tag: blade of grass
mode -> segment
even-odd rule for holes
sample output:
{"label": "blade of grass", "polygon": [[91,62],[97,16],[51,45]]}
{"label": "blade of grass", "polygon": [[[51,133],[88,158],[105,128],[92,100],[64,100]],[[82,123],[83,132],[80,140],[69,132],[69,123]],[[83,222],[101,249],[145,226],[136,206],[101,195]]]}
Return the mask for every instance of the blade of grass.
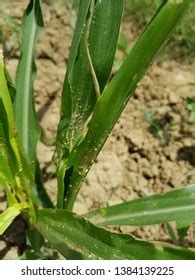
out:
{"label": "blade of grass", "polygon": [[59,209],[55,210],[48,209],[44,209],[37,212],[37,222],[35,226],[41,233],[60,253],[66,257],[66,249],[67,245],[71,249],[85,255],[90,259],[109,259],[113,260],[118,259],[169,259],[195,259],[195,252],[190,250],[185,249],[171,245],[167,245],[162,243],[156,243],[141,241],[136,239],[129,235],[112,233],[97,227],[84,219],[68,211]]}
{"label": "blade of grass", "polygon": [[138,226],[155,224],[162,223],[167,223],[173,221],[178,221],[195,222],[195,185],[191,185],[184,188],[179,189],[162,194],[153,195],[112,206],[98,209],[89,213],[84,216],[88,218],[93,222],[98,225],[138,225]]}
{"label": "blade of grass", "polygon": [[139,82],[144,75],[154,59],[159,50],[170,34],[189,6],[190,0],[184,1],[164,1],[127,57],[120,69],[110,83],[106,88],[97,102],[89,125],[89,129],[85,138],[77,150],[73,151],[76,155],[74,162],[74,167],[70,183],[72,187],[68,189],[65,205],[66,209],[71,209],[81,185],[86,175],[94,160],[100,151],[108,136],[123,110],[129,99],[132,95]]}

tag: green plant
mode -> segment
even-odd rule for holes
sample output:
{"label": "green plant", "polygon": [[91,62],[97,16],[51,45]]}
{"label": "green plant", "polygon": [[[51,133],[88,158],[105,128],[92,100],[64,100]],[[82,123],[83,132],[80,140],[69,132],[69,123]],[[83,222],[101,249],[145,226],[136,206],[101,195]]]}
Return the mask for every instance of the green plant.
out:
{"label": "green plant", "polygon": [[179,230],[186,227],[195,220],[195,185],[190,186],[164,194],[151,196],[94,211],[81,217],[72,212],[74,203],[83,181],[108,136],[138,84],[151,64],[158,51],[189,6],[190,0],[181,1],[167,0],[163,2],[141,36],[112,80],[107,84],[113,64],[121,22],[124,0],[81,0],[62,93],[61,106],[61,117],[55,142],[56,146],[54,157],[58,187],[57,204],[53,204],[42,183],[36,152],[36,147],[41,135],[41,129],[37,119],[34,106],[33,85],[36,69],[34,59],[34,49],[37,37],[43,26],[43,21],[40,0],[30,0],[23,19],[23,39],[20,62],[18,66],[15,91],[6,69],[1,54],[0,67],[0,183],[6,193],[9,206],[0,217],[0,235],[4,232],[17,216],[21,214],[28,224],[27,236],[32,249],[25,254],[25,258],[35,258],[40,255],[41,248],[45,246],[44,240],[48,240],[66,259],[195,259],[195,251],[168,244],[148,242],[136,239],[131,235],[113,233],[100,227],[110,225],[148,225],[158,223],[167,223],[174,221],[180,223]]}

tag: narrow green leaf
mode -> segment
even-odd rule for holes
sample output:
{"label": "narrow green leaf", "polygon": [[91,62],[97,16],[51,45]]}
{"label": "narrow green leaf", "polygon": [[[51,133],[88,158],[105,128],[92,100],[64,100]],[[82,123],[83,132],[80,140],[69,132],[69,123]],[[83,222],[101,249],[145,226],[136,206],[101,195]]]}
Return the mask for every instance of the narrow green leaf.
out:
{"label": "narrow green leaf", "polygon": [[74,72],[74,68],[75,62],[77,58],[78,53],[80,53],[79,47],[82,35],[84,32],[85,24],[91,0],[84,1],[80,1],[78,17],[77,23],[75,29],[69,56],[68,65],[66,73],[65,78],[62,94],[61,105],[61,117],[57,133],[56,153],[57,161],[56,159],[57,169],[58,194],[57,201],[57,208],[63,208],[64,198],[64,179],[67,167],[65,160],[61,161],[63,157],[67,158],[70,150],[72,146],[73,137],[68,135],[70,130],[70,135],[74,127],[70,126],[71,122],[73,108],[72,108],[74,101],[72,100],[72,96],[74,92],[71,88],[72,81],[71,80]]}
{"label": "narrow green leaf", "polygon": [[[78,18],[70,54],[68,68],[65,79],[62,97],[61,110],[61,118],[57,135],[57,140],[56,159],[58,171],[58,207],[62,209],[64,201],[64,180],[67,188],[70,172],[65,172],[72,165],[72,159],[74,155],[70,154],[74,146],[77,146],[83,139],[85,132],[85,124],[92,112],[97,99],[95,85],[94,78],[102,92],[110,75],[116,50],[120,26],[122,15],[124,0],[96,0],[88,0],[86,1],[80,1],[80,6]],[[87,53],[87,48],[89,53],[96,78],[91,68],[91,65]],[[65,174],[66,173],[65,181],[64,179]],[[91,2],[91,7],[89,8]]]}
{"label": "narrow green leaf", "polygon": [[[10,95],[8,88],[7,80],[6,79],[5,68],[3,60],[3,51],[4,50],[0,49],[0,97],[7,113],[8,121],[10,127],[9,132],[14,130],[14,119],[12,105]],[[2,112],[1,110],[1,114],[2,116]]]}
{"label": "narrow green leaf", "polygon": [[[87,0],[85,1],[80,1],[80,3],[77,23],[75,29],[71,47],[68,61],[68,65],[65,77],[63,89],[62,93],[61,106],[61,117],[58,129],[57,136],[57,142],[56,146],[57,146],[56,152],[58,168],[59,168],[60,162],[62,158],[65,154],[68,155],[69,151],[72,147],[72,137],[67,135],[69,131],[73,130],[72,126],[70,126],[73,112],[74,111],[73,104],[76,102],[72,95],[75,94],[75,90],[72,89],[72,77],[74,77],[74,73],[75,63],[77,61],[80,54],[80,43],[82,36],[84,33],[85,24],[90,4],[91,0]],[[85,67],[86,69],[86,64]]]}
{"label": "narrow green leaf", "polygon": [[14,174],[17,173],[18,169],[20,166],[18,162],[18,153],[15,141],[15,130],[14,123],[13,112],[10,94],[8,88],[7,82],[5,74],[5,69],[3,61],[3,54],[1,49],[0,52],[0,183],[6,192],[9,204],[12,205],[15,201],[14,196],[12,188],[16,184]]}
{"label": "narrow green leaf", "polygon": [[[1,143],[0,146],[0,188],[3,188],[6,194],[8,203],[9,205],[13,205],[16,201],[12,192],[11,187],[12,186],[15,184],[15,181],[10,168],[9,161],[6,149],[4,144]],[[0,127],[1,127],[1,123],[0,122]],[[1,128],[0,129],[1,131]]]}
{"label": "narrow green leaf", "polygon": [[167,223],[171,221],[185,221],[190,223],[195,222],[195,185],[191,185],[184,188],[179,189],[162,194],[153,195],[123,203],[108,207],[98,209],[89,213],[84,216],[88,218],[93,222],[98,225],[148,225],[162,223]]}
{"label": "narrow green leaf", "polygon": [[67,245],[71,249],[85,255],[90,259],[112,259],[110,260],[119,259],[195,259],[195,252],[190,250],[184,249],[166,244],[158,243],[151,243],[138,240],[129,235],[127,235],[112,233],[103,229],[96,227],[86,220],[75,214],[65,210],[59,210],[44,209],[37,212],[37,224],[34,226],[40,231],[42,235],[46,237],[51,244],[62,254],[66,257],[66,249]]}
{"label": "narrow green leaf", "polygon": [[[32,199],[32,189],[34,186],[34,182],[32,174],[27,161],[23,154],[18,141],[17,133],[14,126],[12,131],[10,128],[15,123],[9,123],[8,114],[10,117],[13,113],[13,111],[7,112],[2,99],[0,96],[0,113],[1,111],[0,120],[0,124],[1,142],[0,148],[2,148],[1,152],[4,166],[0,166],[0,182],[2,182],[3,187],[6,192],[8,200],[10,207],[16,200],[22,202],[28,202],[33,210]],[[2,93],[6,95],[6,92]]]}
{"label": "narrow green leaf", "polygon": [[34,98],[33,96],[34,92],[33,85],[34,79],[36,72],[36,68],[34,58],[34,50],[36,41],[39,34],[43,26],[43,21],[40,3],[40,0],[31,0],[24,14],[23,21],[23,37],[22,50],[20,60],[17,71],[16,84],[15,111],[15,118],[18,131],[21,142],[26,155],[29,157],[34,167],[36,163],[36,146],[40,136],[40,128],[37,121],[34,104]]}
{"label": "narrow green leaf", "polygon": [[7,208],[1,215],[0,213],[0,234],[1,236],[10,225],[13,221],[22,211],[23,210],[27,208],[29,206],[26,204],[15,203],[12,207]]}
{"label": "narrow green leaf", "polygon": [[[3,69],[3,63],[1,63],[0,68],[0,186],[4,188],[7,194],[8,199],[11,204],[14,200],[13,196],[10,190],[9,186],[14,184],[14,178],[10,167],[8,153],[6,146],[7,139],[6,141],[6,139],[4,129],[5,131],[5,126],[4,122],[5,116],[2,115],[5,113],[7,117],[7,113],[5,109],[3,104],[7,102],[8,107],[7,110],[9,110],[10,109],[9,104],[10,106],[9,100],[10,102],[9,97],[7,100],[6,95],[9,94],[7,89],[5,77]],[[6,128],[9,129],[9,127]]]}
{"label": "narrow green leaf", "polygon": [[1,154],[0,158],[1,162],[0,169],[0,182],[3,186],[6,192],[9,204],[11,206],[15,202],[16,198],[23,202],[28,201],[31,206],[32,206],[31,202],[32,188],[34,186],[34,182],[32,174],[27,161],[22,152],[18,139],[18,135],[15,126],[13,110],[11,99],[11,95],[8,88],[7,74],[4,66],[2,53],[0,53],[0,144]]}
{"label": "narrow green leaf", "polygon": [[[93,65],[101,91],[102,91],[110,75],[114,59],[118,38],[123,8],[124,0],[99,0],[95,1],[94,11],[88,11],[90,4],[93,0],[87,0],[85,1],[80,1],[80,6],[76,28],[70,53],[69,62],[64,84],[61,107],[61,119],[58,131],[58,144],[60,147],[60,151],[65,148],[64,154],[66,150],[71,151],[73,147],[79,140],[83,131],[84,125],[91,113],[93,109],[97,99],[94,86],[94,83],[86,53],[86,33],[89,31],[88,45],[89,51]],[[88,31],[88,27],[87,23],[91,12],[92,21]]]}
{"label": "narrow green leaf", "polygon": [[21,144],[23,148],[26,157],[30,160],[32,173],[35,174],[36,188],[37,197],[41,202],[43,198],[43,206],[45,203],[48,207],[52,205],[51,201],[43,186],[41,181],[39,169],[39,165],[37,159],[36,151],[37,143],[40,138],[41,132],[40,126],[38,122],[35,110],[34,97],[34,88],[33,86],[36,73],[35,56],[34,51],[36,42],[39,35],[44,25],[43,20],[41,8],[41,0],[30,0],[29,4],[24,14],[23,19],[22,25],[23,29],[23,38],[21,55],[17,71],[16,82],[15,110],[15,116],[16,124]]}
{"label": "narrow green leaf", "polygon": [[189,6],[191,0],[180,1],[176,1],[165,0],[150,22],[119,70],[108,86],[107,86],[96,104],[92,118],[89,124],[89,130],[84,140],[76,151],[76,158],[74,164],[74,168],[70,183],[74,187],[68,189],[66,208],[71,209],[82,182],[97,155],[100,151],[108,136],[123,110],[129,99],[132,95],[139,82],[144,75],[154,59],[159,50],[168,37]]}

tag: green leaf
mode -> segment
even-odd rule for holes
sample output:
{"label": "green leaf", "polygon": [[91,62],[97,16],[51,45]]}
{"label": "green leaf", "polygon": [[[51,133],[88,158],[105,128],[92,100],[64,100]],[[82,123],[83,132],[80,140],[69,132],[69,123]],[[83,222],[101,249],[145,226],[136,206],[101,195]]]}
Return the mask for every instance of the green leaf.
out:
{"label": "green leaf", "polygon": [[[6,193],[8,200],[9,205],[12,206],[16,201],[25,202],[29,203],[29,207],[32,211],[30,215],[34,215],[34,212],[32,202],[33,195],[32,190],[34,186],[34,182],[32,174],[27,161],[23,154],[20,146],[18,140],[17,133],[14,127],[10,128],[15,123],[9,123],[8,115],[11,116],[13,112],[7,112],[1,97],[0,98],[0,109],[1,113],[0,118],[0,126],[1,142],[0,148],[2,148],[1,153],[2,156],[1,159],[3,165],[0,168],[0,181]],[[6,95],[6,92],[2,93]]]}
{"label": "green leaf", "polygon": [[15,111],[15,118],[18,131],[21,143],[25,153],[30,159],[35,171],[36,158],[36,149],[37,143],[40,137],[40,128],[37,119],[35,111],[34,102],[34,92],[33,85],[34,79],[36,72],[36,68],[34,58],[34,50],[36,41],[39,34],[43,26],[43,21],[41,9],[39,0],[31,0],[24,14],[23,21],[23,37],[22,50],[20,60],[17,71],[16,84]]}
{"label": "green leaf", "polygon": [[[0,188],[3,188],[6,194],[8,202],[9,205],[13,205],[16,201],[12,192],[11,187],[12,186],[15,184],[15,181],[9,165],[9,160],[6,149],[4,144],[0,144]],[[1,127],[1,123],[0,122],[0,127]],[[1,128],[0,129],[1,131]]]}
{"label": "green leaf", "polygon": [[[103,91],[111,72],[112,67],[116,50],[119,32],[122,15],[124,0],[97,0],[93,6],[93,0],[80,1],[80,6],[78,18],[70,53],[69,62],[64,84],[61,106],[61,118],[57,135],[57,140],[56,159],[58,171],[58,207],[63,208],[64,192],[64,178],[66,172],[65,184],[69,179],[70,173],[65,170],[71,167],[74,155],[70,154],[74,146],[77,146],[83,139],[85,132],[85,124],[92,112],[97,99],[94,83],[94,76],[92,73],[89,60],[87,56],[86,45],[87,43],[90,55],[97,80],[101,91]],[[94,10],[89,10],[90,2]],[[92,23],[88,27],[90,19]],[[87,37],[88,31],[90,36]]]}
{"label": "green leaf", "polygon": [[86,53],[86,42],[87,24],[90,14],[87,19],[88,13],[92,13],[92,21],[89,30],[88,46],[90,55],[101,91],[103,90],[110,75],[114,59],[118,38],[122,14],[124,0],[96,0],[93,11],[89,11],[88,12],[91,0],[87,0],[85,1],[80,1],[80,6],[76,28],[74,34],[69,60],[68,68],[66,74],[62,96],[61,111],[61,119],[58,131],[58,144],[60,147],[60,152],[63,149],[70,151],[80,138],[86,121],[90,115],[93,109],[97,99],[94,86],[94,83]]}
{"label": "green leaf", "polygon": [[150,22],[127,57],[123,64],[115,76],[106,88],[97,102],[89,125],[89,129],[85,138],[77,150],[75,150],[76,156],[74,162],[74,167],[70,183],[73,187],[68,189],[67,200],[65,207],[71,209],[80,187],[86,175],[94,160],[100,151],[108,136],[118,119],[128,101],[132,95],[139,82],[144,75],[167,38],[183,15],[190,4],[190,0],[186,0],[184,1],[163,1],[163,3]]}
{"label": "green leaf", "polygon": [[10,206],[12,206],[16,199],[22,202],[28,201],[32,207],[31,198],[32,194],[31,192],[34,182],[32,174],[27,161],[22,152],[18,139],[18,135],[15,126],[13,110],[11,99],[11,95],[8,88],[7,74],[4,66],[2,53],[0,53],[0,113],[0,147],[1,151],[0,162],[0,183],[4,188],[6,192],[8,200]]}
{"label": "green leaf", "polygon": [[29,242],[33,249],[35,253],[39,253],[41,248],[42,247],[44,243],[44,239],[42,235],[35,229],[29,229],[27,233],[28,238]]}
{"label": "green leaf", "polygon": [[22,211],[23,210],[29,206],[26,204],[15,203],[12,207],[7,208],[1,215],[0,213],[0,234],[1,236],[10,225],[13,221]]}
{"label": "green leaf", "polygon": [[137,225],[141,226],[162,223],[167,223],[171,221],[185,221],[189,223],[195,222],[195,185],[191,185],[184,188],[179,189],[162,194],[153,195],[123,203],[108,207],[98,209],[89,213],[84,216],[88,218],[93,222],[98,225]]}
{"label": "green leaf", "polygon": [[[14,119],[12,105],[10,95],[8,88],[8,84],[7,82],[5,68],[3,60],[3,52],[1,48],[0,51],[0,98],[5,108],[6,114],[8,119],[9,127],[10,127],[8,131],[9,131],[10,134],[14,129]],[[1,114],[2,116],[2,112],[1,110]]]}
{"label": "green leaf", "polygon": [[15,175],[20,167],[18,151],[15,136],[16,136],[14,124],[13,110],[11,100],[10,93],[9,93],[4,64],[3,61],[3,55],[4,54],[0,53],[0,113],[1,111],[0,118],[0,176],[0,184],[4,189],[7,195],[9,205],[12,205],[15,201],[13,188],[16,184],[14,175]]}
{"label": "green leaf", "polygon": [[195,252],[190,250],[184,249],[170,245],[159,243],[152,243],[138,240],[129,235],[113,233],[97,227],[86,220],[75,214],[65,210],[60,210],[44,209],[37,212],[37,224],[34,225],[62,255],[66,256],[66,250],[67,246],[71,249],[77,251],[91,259],[142,259],[195,259]]}
{"label": "green leaf", "polygon": [[57,166],[57,175],[58,189],[57,208],[63,208],[64,194],[64,179],[66,171],[67,165],[62,159],[64,156],[68,158],[69,150],[72,146],[71,141],[73,141],[69,139],[68,132],[69,130],[71,134],[71,126],[69,126],[71,122],[73,100],[72,99],[71,81],[70,81],[74,71],[74,65],[79,51],[79,47],[82,35],[84,31],[85,24],[87,15],[91,0],[84,1],[80,1],[80,5],[79,9],[78,18],[72,42],[72,46],[71,46],[67,69],[64,83],[61,104],[61,117],[57,133],[56,154],[57,159],[55,159]]}
{"label": "green leaf", "polygon": [[4,66],[5,78],[6,76],[7,85],[10,95],[12,103],[13,103],[15,98],[16,92],[15,86],[13,82],[7,69],[6,70],[6,66]]}
{"label": "green leaf", "polygon": [[43,20],[41,8],[41,0],[30,0],[29,4],[24,14],[23,19],[22,28],[23,26],[23,38],[21,55],[17,71],[16,82],[15,111],[15,116],[16,124],[21,144],[23,148],[25,155],[29,160],[31,164],[31,169],[34,176],[35,173],[36,189],[36,195],[40,202],[42,201],[43,205],[52,206],[51,201],[42,184],[39,169],[39,165],[37,159],[36,151],[37,143],[40,138],[41,134],[41,130],[37,118],[35,110],[34,97],[34,88],[33,86],[36,73],[35,56],[34,51],[36,42],[39,35],[44,25]]}

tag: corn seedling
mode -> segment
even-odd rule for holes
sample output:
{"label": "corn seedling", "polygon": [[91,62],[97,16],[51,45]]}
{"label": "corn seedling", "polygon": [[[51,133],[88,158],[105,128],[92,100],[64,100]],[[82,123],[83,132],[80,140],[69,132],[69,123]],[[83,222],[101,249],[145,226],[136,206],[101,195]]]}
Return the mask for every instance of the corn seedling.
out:
{"label": "corn seedling", "polygon": [[39,163],[37,159],[36,148],[41,136],[41,128],[36,116],[34,101],[34,77],[36,73],[34,49],[38,36],[44,25],[43,20],[40,0],[30,0],[22,21],[23,33],[23,39],[20,59],[17,71],[16,86],[12,83],[4,64],[2,53],[0,55],[0,185],[5,191],[9,207],[0,216],[0,235],[4,232],[18,215],[22,215],[28,225],[27,235],[33,252],[39,253],[45,239],[67,259],[195,259],[195,254],[193,250],[165,243],[153,242],[147,242],[129,235],[110,232],[105,226],[112,225],[143,226],[174,221],[180,224],[180,230],[187,227],[195,221],[195,184],[163,194],[158,194],[95,210],[80,216],[73,212],[73,208],[77,195],[86,176],[107,138],[137,86],[156,56],[159,50],[186,11],[190,4],[190,0],[164,0],[115,75],[111,81],[109,80],[117,46],[124,4],[124,0],[81,0],[78,13],[78,17],[72,41],[67,69],[62,90],[61,107],[61,116],[57,132],[55,153],[53,159],[56,166],[56,174],[58,185],[58,195],[54,206],[41,181]]}

